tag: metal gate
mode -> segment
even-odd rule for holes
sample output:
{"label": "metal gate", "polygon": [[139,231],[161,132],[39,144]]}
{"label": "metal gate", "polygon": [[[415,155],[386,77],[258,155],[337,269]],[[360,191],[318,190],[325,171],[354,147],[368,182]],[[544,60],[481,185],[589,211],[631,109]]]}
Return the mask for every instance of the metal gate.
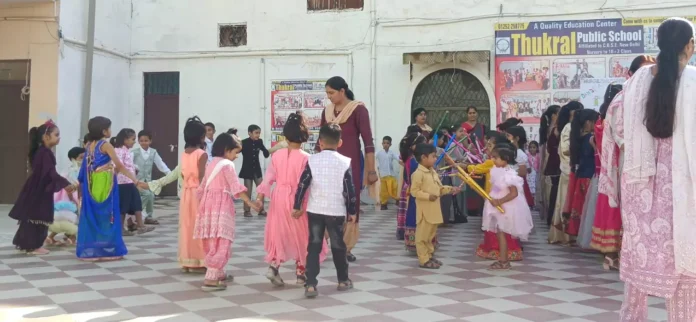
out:
{"label": "metal gate", "polygon": [[445,113],[450,111],[441,126],[450,126],[467,120],[467,107],[474,106],[479,110],[479,121],[486,126],[490,125],[490,104],[488,94],[480,81],[470,73],[459,69],[442,69],[427,76],[418,84],[413,97],[411,110],[422,108],[426,109],[428,114],[428,124],[433,128],[437,126]]}

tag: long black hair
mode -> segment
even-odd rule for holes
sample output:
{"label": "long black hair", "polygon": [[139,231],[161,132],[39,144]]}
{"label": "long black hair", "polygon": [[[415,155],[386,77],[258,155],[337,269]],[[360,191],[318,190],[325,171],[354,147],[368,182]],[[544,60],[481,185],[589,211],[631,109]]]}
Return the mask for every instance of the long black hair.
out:
{"label": "long black hair", "polygon": [[523,123],[522,119],[516,118],[509,118],[504,121],[504,122],[497,125],[497,128],[499,131],[506,132],[508,128],[513,127],[511,126],[516,126]]}
{"label": "long black hair", "polygon": [[206,132],[205,126],[201,120],[196,116],[195,116],[188,119],[185,125],[184,130],[184,134],[185,148],[194,147],[199,148],[203,148],[203,142]]}
{"label": "long black hair", "polygon": [[125,142],[125,140],[136,135],[136,133],[133,129],[127,128],[125,128],[120,130],[116,137],[113,137],[110,141],[110,142],[114,147],[115,148],[119,148],[124,146]]}
{"label": "long black hair", "polygon": [[596,122],[600,114],[594,110],[590,109],[584,109],[577,112],[576,113],[571,124],[570,141],[570,163],[571,169],[574,169],[579,163],[582,145],[583,137],[581,134],[584,126],[586,122]]}
{"label": "long black hair", "polygon": [[338,76],[335,76],[326,81],[325,87],[326,86],[338,91],[342,90],[346,91],[345,92],[346,97],[350,100],[354,100],[355,99],[354,94],[349,88],[349,87],[346,81],[342,77]]}
{"label": "long black hair", "polygon": [[33,161],[35,156],[39,149],[43,144],[43,136],[48,134],[49,135],[58,128],[52,121],[47,121],[47,122],[38,127],[32,127],[29,131],[29,150],[28,157],[30,165]]}
{"label": "long black hair", "polygon": [[548,134],[549,128],[551,124],[553,115],[558,113],[561,108],[559,105],[550,105],[543,114],[540,121],[539,136],[539,144],[541,145],[545,144],[548,138]]}
{"label": "long black hair", "polygon": [[629,68],[629,75],[631,76],[646,63],[651,62],[649,63],[654,63],[654,59],[652,56],[648,55],[639,55],[633,60]]}
{"label": "long black hair", "polygon": [[584,109],[584,106],[580,102],[576,101],[571,101],[562,107],[559,113],[557,120],[557,130],[562,131],[566,125],[570,122],[571,118],[571,112]]}
{"label": "long black hair", "polygon": [[682,18],[671,18],[664,21],[659,27],[657,33],[659,52],[657,59],[657,72],[651,83],[646,104],[644,123],[649,133],[656,138],[668,138],[673,136],[676,111],[677,83],[680,76],[680,67],[679,60],[685,48],[689,43],[694,41],[694,29],[690,22]]}
{"label": "long black hair", "polygon": [[604,100],[602,104],[599,109],[600,116],[603,121],[606,117],[607,112],[609,106],[614,98],[623,88],[622,84],[611,84],[608,85],[604,95]]}
{"label": "long black hair", "polygon": [[518,149],[525,150],[525,146],[527,142],[527,137],[526,132],[523,127],[519,126],[513,126],[508,128],[506,132],[512,136],[518,138],[518,143],[517,141]]}
{"label": "long black hair", "polygon": [[401,159],[405,164],[413,153],[411,147],[418,144],[426,142],[426,138],[422,134],[415,132],[411,132],[406,135],[401,141],[399,145],[399,148]]}

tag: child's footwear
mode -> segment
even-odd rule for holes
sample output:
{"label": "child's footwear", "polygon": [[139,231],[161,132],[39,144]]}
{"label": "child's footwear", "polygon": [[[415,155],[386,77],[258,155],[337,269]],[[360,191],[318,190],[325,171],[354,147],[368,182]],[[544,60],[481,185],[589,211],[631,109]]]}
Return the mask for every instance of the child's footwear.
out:
{"label": "child's footwear", "polygon": [[139,235],[142,234],[152,231],[156,228],[155,227],[144,226],[137,228],[137,229],[135,233]]}
{"label": "child's footwear", "polygon": [[348,262],[354,262],[358,259],[351,253],[348,253],[346,256]]}
{"label": "child's footwear", "polygon": [[317,286],[310,285],[306,285],[305,287],[305,291],[304,293],[305,297],[310,298],[314,298],[318,296],[318,291],[316,287]]}
{"label": "child's footwear", "polygon": [[511,265],[509,262],[505,262],[497,261],[495,262],[489,266],[488,270],[495,271],[506,271],[511,269]]}
{"label": "child's footwear", "polygon": [[270,265],[266,274],[267,279],[275,286],[280,287],[284,286],[285,284],[281,277],[279,275],[278,269],[274,267],[271,266]]}
{"label": "child's footwear", "polygon": [[227,286],[224,281],[216,281],[216,284],[204,284],[201,288],[202,290],[206,292],[221,291],[226,290]]}
{"label": "child's footwear", "polygon": [[381,210],[388,210],[387,204],[382,204],[381,206]]}
{"label": "child's footwear", "polygon": [[249,212],[244,212],[244,217],[252,217],[252,214]]}
{"label": "child's footwear", "polygon": [[353,284],[351,280],[350,279],[343,282],[339,282],[337,288],[338,291],[345,291],[349,290],[353,288]]}
{"label": "child's footwear", "polygon": [[145,217],[144,223],[148,225],[159,225],[160,223],[159,224],[158,220],[148,217],[146,219]]}
{"label": "child's footwear", "polygon": [[306,282],[306,277],[303,275],[297,275],[296,284],[299,285],[304,285]]}
{"label": "child's footwear", "polygon": [[258,216],[265,217],[267,216],[267,212],[265,210],[261,210],[258,214]]}
{"label": "child's footwear", "polygon": [[428,269],[439,269],[440,267],[440,265],[439,265],[431,259],[427,262],[418,266],[421,268]]}

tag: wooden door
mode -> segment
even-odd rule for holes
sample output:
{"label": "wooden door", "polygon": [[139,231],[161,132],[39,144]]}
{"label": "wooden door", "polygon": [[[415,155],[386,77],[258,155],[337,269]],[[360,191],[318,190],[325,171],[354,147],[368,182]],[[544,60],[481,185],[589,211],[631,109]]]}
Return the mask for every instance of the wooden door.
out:
{"label": "wooden door", "polygon": [[0,118],[0,162],[0,178],[4,181],[0,185],[0,204],[13,204],[15,201],[27,177],[27,165],[29,145],[28,138],[29,106],[29,96],[26,96],[24,101],[20,97],[21,90],[24,85],[24,81],[20,82],[10,81],[0,81],[0,114],[4,116]]}
{"label": "wooden door", "polygon": [[[178,150],[179,127],[179,72],[166,72],[164,73],[145,73],[144,122],[144,128],[153,133],[153,140],[152,147],[157,150],[160,155],[169,168],[173,170],[178,164],[179,148]],[[174,183],[164,187],[160,196],[177,196],[177,185]],[[154,166],[153,173],[153,179],[159,178],[164,175]]]}

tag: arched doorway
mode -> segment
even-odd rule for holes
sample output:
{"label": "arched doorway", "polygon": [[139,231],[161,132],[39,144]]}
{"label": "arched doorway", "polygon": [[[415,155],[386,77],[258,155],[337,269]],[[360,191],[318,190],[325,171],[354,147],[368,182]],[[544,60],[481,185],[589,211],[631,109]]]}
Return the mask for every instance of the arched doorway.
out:
{"label": "arched doorway", "polygon": [[479,121],[487,126],[490,124],[490,103],[488,95],[482,83],[472,74],[463,70],[450,68],[436,71],[425,77],[417,86],[412,99],[412,111],[418,108],[425,108],[428,112],[428,124],[433,128],[437,126],[445,113],[449,111],[448,117],[443,121],[443,126],[448,126],[466,121],[466,110],[467,106],[476,106],[479,112]]}

